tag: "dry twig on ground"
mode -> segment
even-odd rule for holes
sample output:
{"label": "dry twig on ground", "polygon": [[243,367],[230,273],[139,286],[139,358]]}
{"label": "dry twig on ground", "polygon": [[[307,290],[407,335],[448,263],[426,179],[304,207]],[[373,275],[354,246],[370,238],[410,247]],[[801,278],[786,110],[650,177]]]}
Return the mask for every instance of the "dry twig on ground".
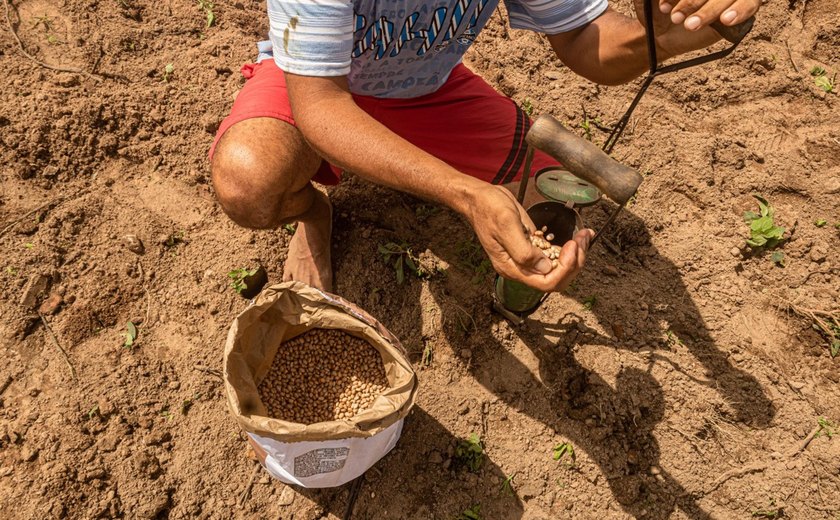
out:
{"label": "dry twig on ground", "polygon": [[68,200],[82,196],[89,191],[90,187],[83,188],[71,195],[65,196],[61,196],[56,199],[43,204],[27,212],[20,217],[14,220],[1,230],[0,231],[0,237],[2,237],[12,229],[20,222],[34,214],[44,209],[59,205]]}
{"label": "dry twig on ground", "polygon": [[26,50],[12,23],[10,15],[11,8],[9,0],[4,0],[6,21],[10,32],[17,43],[20,52],[27,58],[34,63],[45,68],[56,71],[80,74],[88,77],[96,81],[103,81],[102,77],[96,74],[76,68],[62,67],[49,64],[39,60],[29,53]]}
{"label": "dry twig on ground", "polygon": [[239,498],[238,503],[239,508],[243,508],[245,504],[250,496],[252,488],[256,480],[258,474],[261,468],[261,464],[256,463],[250,479],[242,493]]}
{"label": "dry twig on ground", "polygon": [[70,370],[71,375],[73,380],[76,381],[77,379],[76,372],[74,367],[71,362],[67,353],[60,343],[57,337],[51,328],[49,324],[43,315],[38,311],[38,315],[45,328],[63,357]]}

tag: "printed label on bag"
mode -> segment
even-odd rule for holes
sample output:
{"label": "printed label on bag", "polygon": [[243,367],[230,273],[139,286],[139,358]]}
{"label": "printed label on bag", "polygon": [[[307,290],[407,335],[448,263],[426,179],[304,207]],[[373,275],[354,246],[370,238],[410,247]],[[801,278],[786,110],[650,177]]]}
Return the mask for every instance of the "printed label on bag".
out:
{"label": "printed label on bag", "polygon": [[318,474],[329,473],[343,468],[350,450],[348,447],[340,447],[336,448],[326,448],[316,449],[294,458],[294,477],[310,477]]}

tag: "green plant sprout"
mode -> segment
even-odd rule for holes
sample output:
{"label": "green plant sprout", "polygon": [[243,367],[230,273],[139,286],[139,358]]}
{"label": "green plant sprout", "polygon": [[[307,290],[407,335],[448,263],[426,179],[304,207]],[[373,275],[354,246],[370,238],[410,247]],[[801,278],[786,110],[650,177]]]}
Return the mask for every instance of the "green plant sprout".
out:
{"label": "green plant sprout", "polygon": [[455,458],[458,463],[467,467],[474,473],[478,472],[482,466],[484,461],[484,455],[483,446],[479,436],[475,433],[471,433],[469,438],[460,441],[456,447],[455,452]]}
{"label": "green plant sprout", "polygon": [[427,278],[430,274],[420,264],[419,258],[415,256],[407,243],[403,242],[398,244],[393,242],[388,242],[387,244],[378,246],[378,250],[386,264],[391,264],[394,268],[398,285],[402,285],[405,280],[405,272],[406,268],[418,278]]}
{"label": "green plant sprout", "polygon": [[231,280],[231,286],[236,292],[241,294],[243,290],[249,289],[245,280],[245,279],[256,274],[259,268],[239,268],[228,272],[228,276]]}
{"label": "green plant sprout", "polygon": [[553,454],[552,456],[553,460],[557,461],[561,460],[564,456],[568,455],[570,461],[569,466],[573,466],[576,462],[576,455],[572,443],[564,442],[557,445],[553,448]]}
{"label": "green plant sprout", "polygon": [[501,486],[499,492],[500,495],[505,494],[503,495],[510,496],[514,496],[513,486],[513,482],[515,477],[517,473],[515,471],[514,473],[506,477]]}
{"label": "green plant sprout", "polygon": [[591,310],[596,306],[597,302],[597,295],[593,295],[583,299],[583,308],[586,310]]}
{"label": "green plant sprout", "polygon": [[785,267],[785,254],[781,251],[774,251],[771,255],[771,261],[776,265],[780,267]]}
{"label": "green plant sprout", "polygon": [[134,344],[138,334],[137,328],[133,322],[129,321],[126,324],[126,332],[123,333],[124,338],[124,342],[123,346],[126,348],[132,348]]}
{"label": "green plant sprout", "polygon": [[174,72],[174,64],[170,63],[164,67],[164,72],[162,76],[162,81],[167,83],[170,81],[171,77]]}
{"label": "green plant sprout", "polygon": [[831,93],[835,90],[837,73],[833,74],[830,79],[827,72],[822,66],[814,66],[810,72],[814,79],[815,85],[827,93]]}
{"label": "green plant sprout", "polygon": [[480,513],[480,504],[476,504],[463,511],[455,520],[482,520]]}
{"label": "green plant sprout", "polygon": [[764,248],[773,248],[782,242],[785,228],[776,226],[774,222],[774,217],[775,209],[762,197],[758,195],[752,195],[759,201],[759,214],[749,210],[744,213],[744,220],[750,227],[751,237],[745,241],[751,247],[755,249]]}
{"label": "green plant sprout", "polygon": [[297,227],[297,223],[292,223],[288,224],[284,224],[281,228],[290,234],[290,235],[294,235],[296,231]]}
{"label": "green plant sprout", "polygon": [[824,219],[817,219],[816,221],[815,219],[814,225],[819,228],[820,228],[824,227],[827,223],[828,222]]}
{"label": "green plant sprout", "polygon": [[215,20],[215,15],[213,10],[215,5],[211,0],[198,0],[199,7],[204,10],[206,17],[206,28],[210,28],[214,24]]}
{"label": "green plant sprout", "polygon": [[533,113],[534,111],[534,107],[530,99],[529,98],[525,98],[521,104],[521,108],[526,115],[530,117]]}
{"label": "green plant sprout", "polygon": [[427,367],[431,365],[433,355],[433,351],[430,345],[426,344],[424,347],[423,352],[421,358],[421,365]]}
{"label": "green plant sprout", "polygon": [[824,436],[830,439],[837,434],[837,426],[831,421],[823,417],[819,417],[817,421],[819,429],[815,435],[815,437]]}

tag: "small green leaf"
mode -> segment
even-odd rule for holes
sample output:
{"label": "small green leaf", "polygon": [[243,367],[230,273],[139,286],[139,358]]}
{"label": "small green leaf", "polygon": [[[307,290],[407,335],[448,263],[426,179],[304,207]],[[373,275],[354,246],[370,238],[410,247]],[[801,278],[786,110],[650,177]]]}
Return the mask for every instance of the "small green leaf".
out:
{"label": "small green leaf", "polygon": [[824,219],[817,219],[814,223],[815,226],[819,228],[820,228],[824,227],[827,223],[828,222]]}
{"label": "small green leaf", "polygon": [[419,271],[413,259],[410,254],[406,256],[406,263],[410,269],[416,273],[416,275]]}
{"label": "small green leaf", "polygon": [[137,329],[134,323],[129,320],[126,325],[126,332],[122,334],[125,336],[124,347],[128,348],[132,347],[137,337]]}
{"label": "small green leaf", "polygon": [[820,88],[827,93],[831,93],[834,89],[834,85],[833,81],[826,76],[817,76],[814,81],[816,86]]}
{"label": "small green leaf", "polygon": [[840,339],[833,339],[832,342],[830,346],[830,354],[832,358],[836,358],[840,353]]}
{"label": "small green leaf", "polygon": [[207,10],[207,28],[209,28],[214,25],[215,20],[215,16],[213,11],[209,10]]}
{"label": "small green leaf", "polygon": [[754,212],[752,211],[746,211],[744,214],[744,219],[747,224],[749,224],[754,220],[758,219],[760,216]]}
{"label": "small green leaf", "polygon": [[771,259],[773,263],[781,267],[785,267],[785,257],[783,251],[774,251],[771,255]]}
{"label": "small green leaf", "polygon": [[815,66],[810,70],[810,74],[813,76],[821,76],[826,74],[826,70],[823,67],[819,66]]}

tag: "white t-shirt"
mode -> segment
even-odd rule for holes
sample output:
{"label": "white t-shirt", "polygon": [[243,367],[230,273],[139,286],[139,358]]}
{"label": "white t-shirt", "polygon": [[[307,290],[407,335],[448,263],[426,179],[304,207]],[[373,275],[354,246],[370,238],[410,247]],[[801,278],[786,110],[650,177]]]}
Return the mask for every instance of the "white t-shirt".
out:
{"label": "white t-shirt", "polygon": [[[348,76],[351,93],[388,98],[414,98],[433,92],[443,84],[495,10],[499,0],[268,0],[271,52],[278,67],[287,72],[309,76]],[[607,9],[607,0],[505,0],[512,28],[532,30],[548,34],[556,34],[579,28],[601,15]]]}

